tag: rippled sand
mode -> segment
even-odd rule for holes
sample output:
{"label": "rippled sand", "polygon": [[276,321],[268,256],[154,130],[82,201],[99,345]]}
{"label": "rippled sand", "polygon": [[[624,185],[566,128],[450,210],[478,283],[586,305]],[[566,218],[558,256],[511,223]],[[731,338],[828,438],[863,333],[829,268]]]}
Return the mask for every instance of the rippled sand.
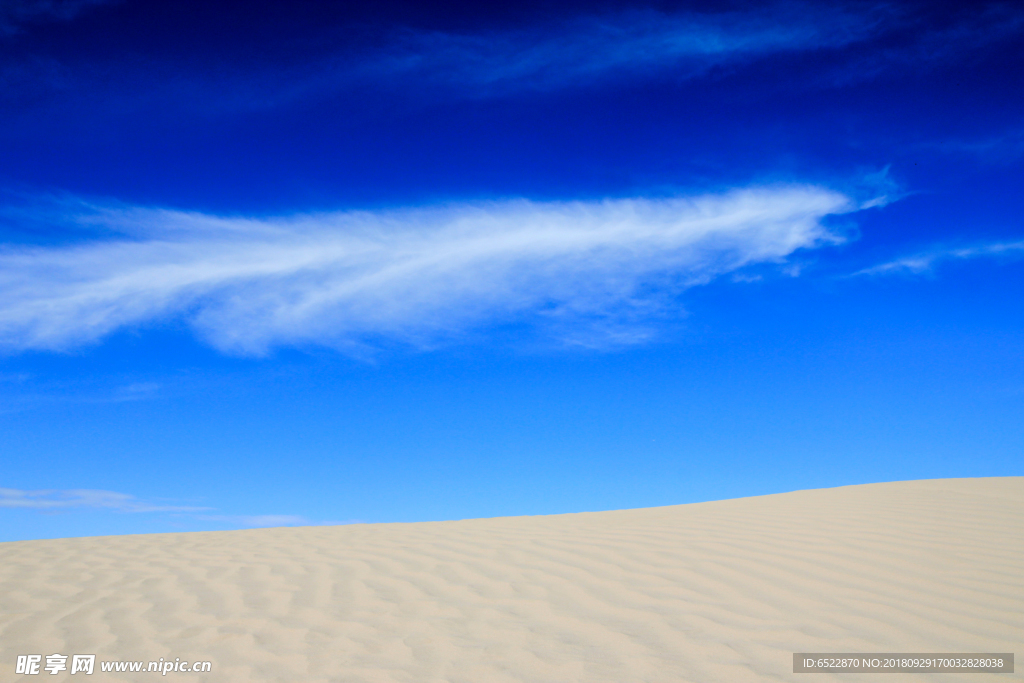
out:
{"label": "rippled sand", "polygon": [[[641,681],[878,681],[877,675],[792,674],[792,652],[908,652],[1021,652],[1024,641],[1024,477],[886,483],[640,510],[431,523],[359,525],[30,541],[0,544],[0,680],[58,680],[58,675],[15,676],[17,654],[95,653],[98,660],[210,660],[210,674],[169,673],[166,680],[321,682],[329,681],[482,682]],[[896,674],[882,680],[982,681],[995,674]],[[157,674],[102,674],[61,676],[59,680],[153,680]],[[1019,671],[1000,680],[1022,679]]]}

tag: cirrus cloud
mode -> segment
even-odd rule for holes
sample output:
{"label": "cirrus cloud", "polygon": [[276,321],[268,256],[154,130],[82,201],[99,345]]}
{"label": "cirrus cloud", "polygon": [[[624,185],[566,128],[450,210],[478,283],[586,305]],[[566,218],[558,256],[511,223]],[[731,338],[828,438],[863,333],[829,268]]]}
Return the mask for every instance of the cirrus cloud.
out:
{"label": "cirrus cloud", "polygon": [[0,488],[0,508],[10,508],[44,510],[48,511],[72,509],[102,509],[128,513],[173,512],[196,512],[212,509],[205,507],[168,505],[143,501],[129,494],[104,490],[86,489],[54,490],[25,490],[6,488]]}
{"label": "cirrus cloud", "polygon": [[772,4],[753,11],[704,13],[637,10],[608,14],[581,15],[558,25],[537,25],[525,29],[464,34],[407,30],[396,32],[388,44],[353,71],[377,79],[410,76],[433,83],[459,86],[480,97],[522,89],[545,90],[578,85],[610,76],[671,71],[675,78],[697,78],[716,66],[752,60],[774,54],[841,48],[876,37],[900,13],[893,8],[881,5],[865,9],[839,5],[824,11],[812,5]]}
{"label": "cirrus cloud", "polygon": [[9,350],[64,349],[98,340],[116,329],[175,319],[185,320],[216,348],[233,353],[259,355],[278,345],[314,343],[343,348],[382,339],[421,344],[488,324],[527,320],[561,330],[564,337],[596,323],[621,342],[642,339],[645,323],[660,303],[682,290],[757,263],[780,263],[796,251],[842,241],[821,222],[828,215],[857,209],[844,194],[817,186],[749,187],[717,195],[554,202],[511,200],[374,211],[344,211],[255,218],[222,216],[157,208],[76,205],[76,210],[36,215],[35,220],[104,229],[108,237],[55,246],[8,246],[0,251],[0,344]]}
{"label": "cirrus cloud", "polygon": [[[163,513],[178,519],[190,519],[199,522],[219,522],[235,527],[271,527],[308,525],[315,524],[301,515],[285,514],[213,514],[217,508],[208,507],[173,505],[142,500],[130,494],[106,490],[88,489],[66,489],[27,490],[7,488],[0,488],[0,509],[32,510],[45,513],[62,512],[104,511],[127,514],[150,513]],[[347,522],[319,522],[320,525],[351,523]]]}
{"label": "cirrus cloud", "polygon": [[854,275],[885,275],[901,273],[917,275],[930,272],[940,263],[952,260],[965,260],[981,258],[1019,258],[1024,252],[1024,240],[1012,242],[996,242],[969,247],[946,249],[938,249],[900,258],[857,271]]}

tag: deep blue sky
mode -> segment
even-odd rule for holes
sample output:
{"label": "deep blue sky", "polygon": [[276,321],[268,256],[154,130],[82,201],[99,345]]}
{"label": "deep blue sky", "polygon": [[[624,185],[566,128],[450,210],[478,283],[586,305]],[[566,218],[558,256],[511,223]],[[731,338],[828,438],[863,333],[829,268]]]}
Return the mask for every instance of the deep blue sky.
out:
{"label": "deep blue sky", "polygon": [[1024,12],[1018,3],[537,3],[483,4],[0,0],[0,540],[358,521],[411,521],[641,507],[887,480],[1024,474]]}

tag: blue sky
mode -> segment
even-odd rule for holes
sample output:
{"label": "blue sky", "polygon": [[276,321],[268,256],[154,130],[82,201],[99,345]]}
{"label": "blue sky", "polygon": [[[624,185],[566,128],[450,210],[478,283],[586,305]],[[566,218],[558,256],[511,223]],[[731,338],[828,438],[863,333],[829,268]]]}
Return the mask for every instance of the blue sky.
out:
{"label": "blue sky", "polygon": [[1024,475],[1024,192],[1024,12],[1017,3],[525,3],[436,7],[415,3],[274,3],[12,0],[0,11],[0,540],[326,523],[413,521],[641,507],[898,479]]}

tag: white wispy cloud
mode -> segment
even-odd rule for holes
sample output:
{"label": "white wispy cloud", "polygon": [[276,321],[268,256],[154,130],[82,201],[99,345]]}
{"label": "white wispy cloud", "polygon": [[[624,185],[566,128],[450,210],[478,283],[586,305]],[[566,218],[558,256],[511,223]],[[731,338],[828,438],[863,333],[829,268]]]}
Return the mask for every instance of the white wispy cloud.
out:
{"label": "white wispy cloud", "polygon": [[[835,49],[875,38],[893,25],[899,13],[888,5],[836,5],[826,9],[810,3],[783,2],[752,10],[717,12],[661,12],[651,9],[582,14],[562,20],[537,22],[520,28],[469,32],[429,31],[408,27],[384,29],[375,41],[342,41],[325,37],[309,41],[313,46],[339,41],[343,47],[301,54],[284,65],[253,66],[211,61],[197,72],[165,58],[121,60],[116,64],[61,62],[35,54],[0,66],[0,82],[22,101],[36,101],[44,91],[77,91],[90,104],[98,91],[108,93],[102,100],[116,103],[118,111],[138,115],[139,110],[154,106],[211,113],[268,109],[303,100],[330,97],[362,87],[382,88],[422,97],[477,98],[588,85],[610,79],[669,75],[678,81],[702,76],[717,66],[739,64],[781,53]],[[53,4],[41,0],[25,3],[40,10]]]}
{"label": "white wispy cloud", "polygon": [[9,349],[64,349],[99,339],[118,328],[172,319],[185,319],[215,347],[234,353],[259,354],[276,345],[311,343],[342,347],[383,338],[419,344],[494,322],[531,320],[572,330],[590,321],[629,341],[665,296],[755,263],[781,263],[795,251],[842,241],[822,224],[824,216],[855,210],[856,204],[841,193],[817,186],[752,187],[716,195],[564,202],[499,201],[377,211],[345,211],[277,217],[244,218],[151,208],[89,207],[59,217],[63,226],[87,226],[119,235],[61,246],[8,246],[0,251],[0,345]]}
{"label": "white wispy cloud", "polygon": [[171,517],[191,519],[201,522],[208,521],[221,523],[236,527],[267,527],[309,525],[315,524],[300,515],[280,514],[232,515],[228,514],[214,514],[217,509],[210,507],[172,505],[141,500],[132,495],[113,491],[89,489],[49,490],[25,490],[0,487],[0,508],[34,510],[41,512],[99,510],[121,513],[169,513]]}
{"label": "white wispy cloud", "polygon": [[263,515],[197,515],[196,519],[204,521],[211,521],[225,523],[235,526],[248,527],[308,526],[315,524],[300,515],[270,514]]}
{"label": "white wispy cloud", "polygon": [[375,76],[413,74],[438,82],[472,87],[477,95],[510,88],[546,89],[579,84],[616,74],[673,70],[676,78],[700,75],[715,65],[782,52],[841,47],[870,38],[893,12],[882,5],[855,12],[839,5],[826,11],[811,5],[776,4],[753,11],[706,13],[685,12],[663,13],[651,9],[579,16],[563,23],[538,25],[522,29],[464,34],[407,30],[394,35],[389,45],[367,59],[360,70]]}
{"label": "white wispy cloud", "polygon": [[0,508],[16,508],[42,510],[81,509],[104,509],[118,512],[135,513],[168,512],[196,512],[212,509],[205,507],[181,506],[153,503],[140,500],[132,495],[104,490],[84,489],[58,490],[27,490],[0,488]]}
{"label": "white wispy cloud", "polygon": [[[97,101],[111,106],[107,116],[139,116],[152,109],[213,116],[245,110],[263,110],[375,88],[420,98],[482,98],[593,85],[618,79],[667,78],[678,81],[701,77],[719,68],[733,69],[774,55],[832,51],[828,65],[803,74],[792,86],[830,87],[970,58],[991,46],[1018,38],[1024,30],[1024,12],[1011,3],[995,3],[965,11],[952,28],[934,28],[908,6],[897,3],[837,3],[825,7],[819,3],[777,2],[742,10],[697,12],[642,9],[583,14],[557,21],[537,21],[519,28],[465,32],[375,27],[376,39],[366,39],[366,26],[356,33],[360,40],[338,40],[353,26],[324,26],[324,33],[306,42],[312,47],[279,64],[234,63],[221,55],[202,60],[201,71],[175,57],[153,57],[104,63],[85,60],[66,62],[39,54],[12,56],[0,66],[0,82],[12,100],[25,103],[50,102],[44,92],[62,93],[50,106],[92,109]],[[58,3],[33,0],[23,3],[41,17]],[[80,9],[106,0],[81,0],[68,6]],[[904,31],[912,35],[889,40]]]}
{"label": "white wispy cloud", "polygon": [[932,271],[936,265],[944,261],[973,259],[988,257],[1024,256],[1024,240],[1014,242],[997,242],[965,248],[939,249],[923,252],[866,268],[856,272],[855,275],[920,274]]}
{"label": "white wispy cloud", "polygon": [[970,61],[984,55],[989,48],[1017,40],[1024,31],[1024,13],[1016,3],[993,2],[959,12],[951,25],[930,21],[926,10],[901,3],[832,3],[774,2],[739,10],[713,11],[658,11],[651,8],[584,14],[558,22],[540,22],[522,28],[461,33],[408,29],[393,31],[381,45],[362,53],[332,56],[269,79],[283,85],[276,93],[257,96],[248,88],[234,101],[266,106],[316,93],[332,93],[358,83],[418,92],[424,87],[443,90],[446,97],[491,97],[523,92],[573,88],[625,78],[666,78],[676,81],[704,77],[716,69],[732,69],[777,55],[830,52],[829,57],[791,86],[835,87],[905,72]]}

